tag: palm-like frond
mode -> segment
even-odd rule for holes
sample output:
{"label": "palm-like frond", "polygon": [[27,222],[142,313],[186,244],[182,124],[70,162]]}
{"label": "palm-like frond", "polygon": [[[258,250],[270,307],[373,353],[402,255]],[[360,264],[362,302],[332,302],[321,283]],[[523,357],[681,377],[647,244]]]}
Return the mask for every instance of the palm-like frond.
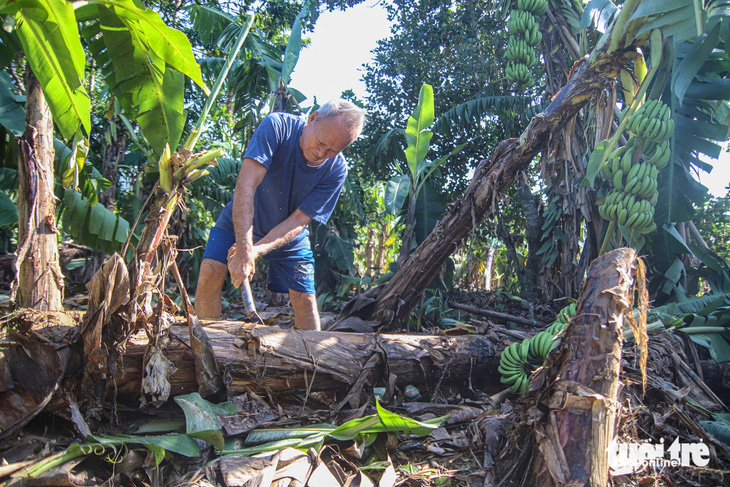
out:
{"label": "palm-like frond", "polygon": [[384,134],[380,138],[376,144],[370,156],[373,161],[382,161],[377,165],[390,167],[398,165],[398,161],[405,161],[405,151],[404,147],[405,139],[405,132],[403,129],[395,128],[389,130]]}
{"label": "palm-like frond", "polygon": [[193,19],[193,28],[200,37],[202,42],[208,47],[216,46],[224,31],[239,20],[234,16],[230,15],[217,9],[201,5],[195,5],[190,8],[190,12]]}
{"label": "palm-like frond", "polygon": [[[706,314],[716,310],[719,306],[726,305],[730,305],[730,293],[726,293],[724,294],[707,294],[700,297],[694,298],[677,303],[673,303],[670,305],[666,305],[660,308],[664,310],[670,310],[677,315],[692,313],[701,313],[705,310]],[[712,307],[712,309],[708,309],[708,305]]]}
{"label": "palm-like frond", "polygon": [[473,126],[481,123],[490,116],[498,116],[505,120],[512,120],[524,124],[540,111],[541,107],[534,104],[534,97],[518,96],[482,96],[458,105],[439,116],[434,125],[434,133],[448,135],[461,128]]}
{"label": "palm-like frond", "polygon": [[[669,87],[670,98],[674,100],[672,116],[675,124],[673,140],[672,162],[663,170],[659,191],[660,197],[655,217],[658,224],[690,220],[692,216],[692,205],[702,205],[707,190],[695,180],[691,173],[693,166],[699,169],[710,170],[711,166],[705,161],[718,158],[723,148],[717,143],[727,140],[730,127],[727,103],[715,101],[730,99],[730,80],[716,78],[725,74],[711,70],[720,54],[716,53],[705,59],[699,68],[683,62],[689,57],[698,55],[696,50],[686,43],[677,47],[677,71],[684,69],[695,71],[689,84],[684,87],[684,82],[674,83]],[[675,80],[681,79],[679,74],[671,77]],[[683,100],[680,104],[678,95],[682,94]],[[676,88],[682,89],[683,93],[677,93]]]}
{"label": "palm-like frond", "polygon": [[[223,67],[226,61],[226,58],[209,56],[207,57],[197,59],[203,75],[207,79],[215,79],[220,71]],[[234,61],[231,69],[234,70],[241,64],[240,61]]]}

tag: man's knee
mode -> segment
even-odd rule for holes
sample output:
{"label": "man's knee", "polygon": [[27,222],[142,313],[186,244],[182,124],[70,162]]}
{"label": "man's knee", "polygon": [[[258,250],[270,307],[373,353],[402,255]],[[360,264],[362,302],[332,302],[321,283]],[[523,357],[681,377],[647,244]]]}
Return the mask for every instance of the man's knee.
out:
{"label": "man's knee", "polygon": [[205,259],[201,262],[200,269],[194,304],[196,312],[200,318],[216,319],[220,318],[221,310],[221,290],[227,274],[227,266],[220,262],[209,259]]}
{"label": "man's knee", "polygon": [[198,282],[198,287],[200,287],[201,281],[206,285],[215,285],[219,283],[222,286],[227,275],[227,265],[223,263],[210,259],[203,259],[200,265],[199,277]]}

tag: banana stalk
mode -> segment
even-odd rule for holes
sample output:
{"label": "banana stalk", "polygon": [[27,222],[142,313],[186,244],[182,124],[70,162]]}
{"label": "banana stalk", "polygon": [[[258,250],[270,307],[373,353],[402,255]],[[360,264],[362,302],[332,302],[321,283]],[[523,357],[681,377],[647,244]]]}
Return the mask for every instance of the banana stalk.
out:
{"label": "banana stalk", "polygon": [[208,163],[214,164],[216,159],[223,156],[223,150],[219,148],[217,149],[211,150],[200,153],[193,156],[185,162],[182,168],[175,172],[175,178],[179,180],[184,179],[187,175],[201,166]]}
{"label": "banana stalk", "polygon": [[170,192],[173,185],[171,151],[169,143],[167,142],[158,162],[159,180],[159,187],[166,192]]}
{"label": "banana stalk", "polygon": [[634,94],[636,91],[636,85],[633,77],[629,71],[625,69],[621,69],[620,76],[622,88],[627,105],[632,105],[634,98]]}
{"label": "banana stalk", "polygon": [[643,55],[639,54],[634,61],[634,74],[637,81],[641,84],[644,80],[647,74],[647,68],[645,59]]}
{"label": "banana stalk", "polygon": [[249,14],[247,21],[240,34],[233,48],[229,53],[227,57],[226,62],[219,74],[212,91],[208,98],[195,127],[192,131],[188,139],[184,144],[184,148],[189,151],[193,150],[199,138],[203,125],[214,102],[217,97],[234,61],[238,55],[249,32],[255,18],[254,14]]}

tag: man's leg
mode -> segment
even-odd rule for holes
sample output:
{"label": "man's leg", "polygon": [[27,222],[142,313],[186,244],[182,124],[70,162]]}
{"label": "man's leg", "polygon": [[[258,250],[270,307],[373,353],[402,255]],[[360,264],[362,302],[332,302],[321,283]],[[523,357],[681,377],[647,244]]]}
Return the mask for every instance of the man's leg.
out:
{"label": "man's leg", "polygon": [[210,319],[219,319],[221,315],[221,296],[222,288],[228,272],[227,265],[212,259],[203,259],[200,266],[200,272],[197,285],[194,304],[196,313],[199,318]]}
{"label": "man's leg", "polygon": [[316,295],[296,291],[289,289],[290,300],[295,314],[295,327],[304,330],[320,330],[320,319],[317,306]]}
{"label": "man's leg", "polygon": [[295,316],[295,327],[304,330],[321,330],[320,319],[316,299],[316,294],[314,282],[314,262],[311,250],[308,245],[303,248],[282,251],[276,250],[264,256],[268,262],[268,289],[277,292],[288,290],[291,303]]}
{"label": "man's leg", "polygon": [[227,260],[228,251],[235,242],[230,204],[224,208],[215,225],[211,230],[200,267],[194,305],[198,318],[219,319],[221,314],[221,298],[222,288],[228,273]]}

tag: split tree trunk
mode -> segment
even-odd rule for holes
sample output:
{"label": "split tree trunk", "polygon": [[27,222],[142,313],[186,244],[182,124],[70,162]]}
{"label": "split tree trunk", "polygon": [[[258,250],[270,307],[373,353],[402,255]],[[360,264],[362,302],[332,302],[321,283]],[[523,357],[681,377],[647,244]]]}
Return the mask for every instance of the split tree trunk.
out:
{"label": "split tree trunk", "polygon": [[389,232],[389,226],[387,223],[382,226],[379,236],[378,234],[378,244],[376,265],[378,274],[382,274],[386,272],[385,266],[386,244],[387,239]]}
{"label": "split tree trunk", "polygon": [[[534,117],[519,139],[509,139],[500,143],[489,158],[481,162],[464,196],[452,204],[428,237],[399,268],[380,294],[372,317],[390,329],[399,326],[419,301],[425,289],[439,271],[444,260],[452,254],[472,227],[481,221],[507,188],[511,185],[519,171],[526,170],[534,157],[545,148],[551,135],[557,133],[577,112],[618,75],[620,68],[632,59],[633,48],[625,38],[629,34],[623,33],[618,43],[625,47],[616,47],[607,42],[589,60],[583,59],[577,63],[567,84],[556,96],[546,110]],[[629,9],[621,15],[630,15]]]}
{"label": "split tree trunk", "polygon": [[365,264],[364,275],[371,277],[375,276],[375,256],[376,234],[377,230],[373,227],[368,227],[367,239],[365,249]]}
{"label": "split tree trunk", "polygon": [[50,111],[42,92],[40,84],[32,71],[28,68],[26,84],[27,97],[26,108],[26,128],[24,136],[19,141],[18,179],[19,193],[24,196],[18,199],[19,220],[17,262],[17,307],[48,311],[59,311],[63,309],[62,303],[64,284],[64,279],[59,263],[56,222],[55,217],[53,123]]}
{"label": "split tree trunk", "polygon": [[490,246],[488,249],[484,272],[484,289],[489,292],[493,291],[492,290],[492,284],[493,266],[496,249]]}
{"label": "split tree trunk", "polygon": [[[335,392],[339,401],[356,382],[364,392],[381,383],[387,383],[391,375],[395,375],[397,386],[415,385],[426,395],[434,395],[442,385],[458,384],[490,389],[502,388],[497,369],[502,345],[484,336],[460,336],[454,337],[306,331],[222,321],[206,323],[205,329],[226,382],[229,396],[252,391],[260,395],[282,396],[327,391]],[[164,353],[177,370],[169,376],[172,396],[199,390],[196,382],[187,326],[175,325],[170,328],[171,344]],[[123,363],[114,380],[120,393],[138,396],[142,377],[142,360],[148,341],[146,334],[140,331],[128,342]]]}
{"label": "split tree trunk", "polygon": [[625,313],[631,313],[636,254],[632,248],[622,248],[601,256],[593,262],[581,293],[576,316],[571,322],[554,359],[555,366],[551,367],[542,383],[551,385],[540,395],[538,409],[548,411],[543,418],[535,422],[535,443],[538,449],[534,451],[526,485],[552,486],[557,485],[604,487],[608,484],[608,449],[614,434],[616,419],[620,405],[617,400],[621,384],[619,380]]}

